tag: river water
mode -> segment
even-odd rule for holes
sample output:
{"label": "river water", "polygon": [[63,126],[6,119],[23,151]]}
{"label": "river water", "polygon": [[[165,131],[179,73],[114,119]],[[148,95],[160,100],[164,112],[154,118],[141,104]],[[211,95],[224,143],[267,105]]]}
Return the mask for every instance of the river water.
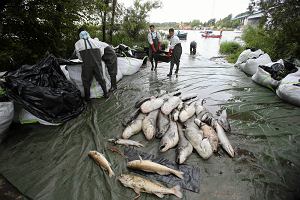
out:
{"label": "river water", "polygon": [[[159,63],[157,72],[151,72],[149,67],[143,68],[137,73],[131,76],[124,77],[118,84],[118,89],[108,100],[104,99],[93,100],[81,115],[61,126],[56,127],[37,125],[14,125],[9,132],[10,136],[0,147],[0,172],[23,193],[34,199],[46,200],[71,199],[132,199],[135,195],[132,189],[125,188],[114,178],[109,178],[87,155],[90,150],[97,150],[105,154],[117,175],[127,172],[125,159],[120,155],[110,151],[107,139],[120,136],[123,128],[120,122],[134,111],[134,102],[142,97],[168,92],[180,91],[184,93],[198,93],[202,98],[206,98],[206,107],[214,114],[221,109],[227,109],[232,131],[228,136],[237,155],[232,159],[221,149],[208,160],[203,160],[195,152],[190,156],[186,164],[199,167],[201,176],[200,193],[195,193],[184,189],[184,199],[219,200],[274,200],[299,199],[300,157],[299,151],[300,137],[300,108],[286,103],[277,97],[275,93],[254,83],[245,74],[221,59],[208,59],[218,55],[219,39],[203,39],[198,31],[189,31],[187,41],[183,42],[183,54],[181,60],[181,67],[178,76],[166,77],[170,67],[168,63]],[[147,142],[141,133],[131,138],[143,143],[145,147],[139,150],[175,161],[175,148],[161,154],[158,149],[159,139]],[[197,40],[199,53],[195,56],[189,56],[189,44],[190,40]],[[233,33],[224,32],[224,38],[220,41],[236,37]],[[157,197],[143,193],[141,199],[157,199]],[[177,199],[173,196],[166,196],[165,199]]]}

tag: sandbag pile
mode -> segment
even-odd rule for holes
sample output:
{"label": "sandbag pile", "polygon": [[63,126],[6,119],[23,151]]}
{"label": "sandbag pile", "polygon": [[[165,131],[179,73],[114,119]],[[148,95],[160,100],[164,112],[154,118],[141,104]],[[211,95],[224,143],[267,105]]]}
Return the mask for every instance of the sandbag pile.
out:
{"label": "sandbag pile", "polygon": [[161,140],[159,149],[162,153],[177,146],[177,155],[176,162],[182,164],[192,152],[194,148],[203,159],[207,159],[212,156],[213,152],[217,152],[219,143],[227,153],[232,157],[234,156],[234,151],[225,133],[231,131],[227,117],[226,110],[224,110],[217,120],[203,105],[203,99],[199,99],[196,94],[195,96],[188,95],[184,96],[168,95],[164,95],[160,97],[153,97],[147,98],[137,103],[136,106],[140,109],[136,114],[137,117],[128,123],[122,134],[122,139],[128,139],[132,136],[141,132],[143,132],[147,140],[153,140],[155,137]]}
{"label": "sandbag pile", "polygon": [[249,48],[241,53],[236,63],[235,62],[235,66],[241,69],[242,71],[251,76],[255,74],[257,70],[259,65],[264,65],[272,62],[270,56],[266,53],[265,53],[261,50],[251,51]]}

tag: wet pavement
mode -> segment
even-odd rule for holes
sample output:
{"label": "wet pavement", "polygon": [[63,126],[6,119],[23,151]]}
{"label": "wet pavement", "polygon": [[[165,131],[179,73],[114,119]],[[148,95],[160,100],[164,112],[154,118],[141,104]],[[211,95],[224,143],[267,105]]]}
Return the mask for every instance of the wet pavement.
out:
{"label": "wet pavement", "polygon": [[[120,136],[123,129],[121,121],[129,116],[134,110],[134,102],[142,97],[168,92],[180,91],[184,93],[198,93],[203,98],[207,99],[205,106],[214,114],[221,109],[227,109],[232,131],[228,136],[236,153],[235,157],[231,158],[221,149],[208,160],[203,160],[195,152],[190,156],[186,164],[200,167],[201,179],[200,192],[196,193],[185,190],[183,199],[219,200],[290,199],[299,199],[300,171],[299,173],[300,161],[299,147],[300,141],[300,108],[286,103],[279,99],[275,93],[254,83],[242,72],[220,59],[209,60],[210,55],[204,53],[193,57],[188,54],[189,37],[188,41],[183,43],[183,52],[180,71],[178,76],[167,77],[169,63],[160,63],[156,72],[151,72],[149,67],[143,68],[136,74],[124,77],[118,84],[118,89],[108,100],[104,99],[93,100],[86,110],[78,117],[61,126],[55,127],[36,125],[13,125],[10,131],[10,136],[0,147],[0,172],[21,192],[34,199],[49,200],[66,199],[131,199],[136,196],[132,190],[124,187],[115,178],[109,178],[87,155],[89,150],[97,150],[105,154],[117,175],[127,171],[126,166],[126,160],[120,155],[109,150],[112,144],[106,143],[107,139]],[[175,148],[161,154],[158,149],[159,140],[147,141],[141,133],[131,138],[143,143],[146,147],[139,150],[175,161]],[[156,196],[143,193],[141,199],[157,199]],[[165,196],[165,199],[177,199],[173,196]],[[122,151],[123,147],[117,146]]]}

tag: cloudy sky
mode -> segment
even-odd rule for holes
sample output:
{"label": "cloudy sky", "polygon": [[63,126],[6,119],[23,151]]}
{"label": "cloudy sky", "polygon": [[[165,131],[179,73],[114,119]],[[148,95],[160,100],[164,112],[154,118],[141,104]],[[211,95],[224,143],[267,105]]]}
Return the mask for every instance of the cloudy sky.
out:
{"label": "cloudy sky", "polygon": [[[149,18],[150,22],[180,22],[191,21],[194,19],[198,19],[203,22],[213,18],[219,19],[228,16],[229,14],[233,14],[233,16],[246,11],[250,0],[161,0],[162,4],[162,8],[151,11]],[[117,0],[120,2],[124,3],[125,7],[128,7],[132,5],[134,0]],[[143,0],[141,1],[147,1]]]}

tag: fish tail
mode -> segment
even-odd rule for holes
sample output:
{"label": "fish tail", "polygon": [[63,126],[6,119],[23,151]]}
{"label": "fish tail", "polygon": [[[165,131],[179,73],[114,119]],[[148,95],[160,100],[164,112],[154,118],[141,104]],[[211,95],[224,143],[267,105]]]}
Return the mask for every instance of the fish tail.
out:
{"label": "fish tail", "polygon": [[173,192],[173,194],[179,198],[182,198],[183,196],[182,192],[179,190],[181,189],[179,185],[177,185],[172,188]]}
{"label": "fish tail", "polygon": [[114,171],[113,173],[112,169],[108,169],[108,173],[109,177],[115,176]]}
{"label": "fish tail", "polygon": [[173,173],[178,177],[182,179],[183,179],[183,176],[184,172],[174,170]]}

